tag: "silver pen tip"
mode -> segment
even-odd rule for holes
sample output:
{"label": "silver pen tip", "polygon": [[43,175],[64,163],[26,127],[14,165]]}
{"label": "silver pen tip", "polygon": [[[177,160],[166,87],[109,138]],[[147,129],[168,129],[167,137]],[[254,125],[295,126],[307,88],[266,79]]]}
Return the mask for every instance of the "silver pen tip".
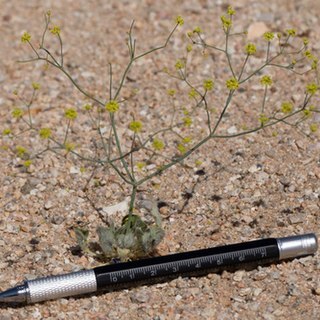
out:
{"label": "silver pen tip", "polygon": [[0,303],[23,303],[27,302],[27,290],[25,285],[20,285],[2,292],[0,292]]}

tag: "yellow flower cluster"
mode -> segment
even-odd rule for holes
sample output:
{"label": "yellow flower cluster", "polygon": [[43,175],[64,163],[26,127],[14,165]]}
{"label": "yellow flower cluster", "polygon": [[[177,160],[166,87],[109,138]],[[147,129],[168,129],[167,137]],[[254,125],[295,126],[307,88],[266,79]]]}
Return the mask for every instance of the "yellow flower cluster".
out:
{"label": "yellow flower cluster", "polygon": [[193,48],[194,47],[190,44],[188,44],[186,48],[187,53],[188,52],[191,52]]}
{"label": "yellow flower cluster", "polygon": [[40,88],[40,84],[36,82],[34,82],[33,81],[32,86],[34,90],[39,90]]}
{"label": "yellow flower cluster", "polygon": [[174,96],[176,94],[176,90],[172,89],[168,89],[167,92],[168,95],[170,96]]}
{"label": "yellow flower cluster", "polygon": [[179,70],[184,68],[184,64],[181,60],[177,60],[175,66],[176,69]]}
{"label": "yellow flower cluster", "polygon": [[66,110],[65,113],[65,118],[70,119],[68,120],[73,120],[77,118],[77,112],[74,108],[70,108]]}
{"label": "yellow flower cluster", "polygon": [[176,25],[182,26],[184,23],[184,19],[179,15],[178,15],[175,20],[175,22],[178,24]]}
{"label": "yellow flower cluster", "polygon": [[209,79],[205,80],[204,79],[203,85],[204,89],[208,91],[212,90],[214,86],[214,84],[213,80]]}
{"label": "yellow flower cluster", "polygon": [[190,127],[192,123],[192,119],[188,116],[186,117],[185,117],[182,119],[184,124],[184,126],[189,127]]}
{"label": "yellow flower cluster", "polygon": [[288,35],[288,36],[292,36],[292,37],[296,36],[296,30],[294,29],[287,29],[286,32]]}
{"label": "yellow flower cluster", "polygon": [[198,26],[194,28],[193,33],[198,33],[198,34],[202,33],[202,31],[200,27]]}
{"label": "yellow flower cluster", "polygon": [[182,154],[186,152],[186,150],[187,150],[185,145],[183,143],[179,143],[181,144],[178,144],[177,149],[181,152],[179,153],[183,153]]}
{"label": "yellow flower cluster", "polygon": [[114,113],[114,112],[118,111],[119,107],[119,106],[118,102],[114,100],[110,100],[105,106],[106,110],[110,112],[110,113]]}
{"label": "yellow flower cluster", "polygon": [[272,41],[274,38],[274,33],[272,32],[265,32],[263,36],[266,41]]}
{"label": "yellow flower cluster", "polygon": [[310,128],[309,126],[311,132],[314,133],[318,130],[318,125],[315,123],[310,124]]}
{"label": "yellow flower cluster", "polygon": [[318,86],[316,83],[311,83],[307,85],[306,88],[306,92],[311,95],[314,95],[317,91],[319,87]]}
{"label": "yellow flower cluster", "polygon": [[87,111],[93,110],[92,109],[92,105],[90,104],[85,104],[83,108]]}
{"label": "yellow flower cluster", "polygon": [[142,123],[139,121],[131,121],[129,125],[129,129],[135,133],[137,133],[141,131],[142,127]]}
{"label": "yellow flower cluster", "polygon": [[248,43],[245,48],[245,50],[248,55],[252,55],[256,53],[256,46],[252,43]]}
{"label": "yellow flower cluster", "polygon": [[11,129],[7,128],[3,130],[2,133],[4,135],[10,135],[12,133]]}
{"label": "yellow flower cluster", "polygon": [[31,166],[32,162],[31,160],[26,160],[25,162],[24,160],[23,166],[27,168],[29,168]]}
{"label": "yellow flower cluster", "polygon": [[312,116],[311,115],[314,110],[315,110],[315,106],[314,105],[310,105],[308,109],[304,109],[303,112],[305,116],[306,117]]}
{"label": "yellow flower cluster", "polygon": [[67,152],[73,151],[75,149],[75,145],[73,144],[74,143],[66,142],[64,146]]}
{"label": "yellow flower cluster", "polygon": [[39,136],[43,139],[49,139],[51,136],[51,129],[49,128],[41,128],[39,131]]}
{"label": "yellow flower cluster", "polygon": [[144,162],[137,162],[136,165],[139,170],[142,170],[146,165],[146,163]]}
{"label": "yellow flower cluster", "polygon": [[24,32],[22,36],[21,37],[21,42],[24,43],[29,42],[31,40],[31,36],[28,32]]}
{"label": "yellow flower cluster", "polygon": [[283,102],[281,106],[281,111],[286,114],[291,113],[293,109],[293,106],[291,102]]}
{"label": "yellow flower cluster", "polygon": [[230,29],[232,25],[232,23],[231,19],[227,18],[225,17],[227,16],[222,15],[220,18],[222,23],[223,29],[226,31]]}
{"label": "yellow flower cluster", "polygon": [[22,109],[18,108],[14,108],[11,114],[12,114],[12,117],[15,118],[19,119],[20,118],[23,116],[23,112]]}
{"label": "yellow flower cluster", "polygon": [[231,16],[235,14],[236,12],[233,8],[232,6],[228,6],[227,10],[227,14]]}
{"label": "yellow flower cluster", "polygon": [[55,25],[56,26],[52,26],[54,27],[50,29],[50,32],[54,35],[60,35],[61,30],[60,27]]}
{"label": "yellow flower cluster", "polygon": [[238,89],[239,85],[239,83],[237,79],[233,78],[229,79],[226,82],[226,87],[230,90],[234,90]]}
{"label": "yellow flower cluster", "polygon": [[259,118],[259,119],[261,126],[263,126],[267,123],[268,123],[270,119],[264,114],[261,114]]}
{"label": "yellow flower cluster", "polygon": [[194,99],[198,96],[198,92],[193,88],[189,91],[189,94],[188,94],[190,98],[194,98]]}
{"label": "yellow flower cluster", "polygon": [[272,84],[272,80],[270,76],[266,75],[265,75],[260,79],[260,83],[264,86],[271,86]]}
{"label": "yellow flower cluster", "polygon": [[305,57],[309,59],[310,60],[312,60],[311,68],[313,69],[317,69],[318,62],[318,58],[314,56],[310,50],[306,50],[304,53]]}
{"label": "yellow flower cluster", "polygon": [[153,148],[158,151],[161,151],[164,147],[164,142],[161,140],[157,138],[155,138],[152,143]]}
{"label": "yellow flower cluster", "polygon": [[20,158],[24,156],[23,155],[27,153],[26,149],[22,146],[16,146],[16,152],[17,154]]}

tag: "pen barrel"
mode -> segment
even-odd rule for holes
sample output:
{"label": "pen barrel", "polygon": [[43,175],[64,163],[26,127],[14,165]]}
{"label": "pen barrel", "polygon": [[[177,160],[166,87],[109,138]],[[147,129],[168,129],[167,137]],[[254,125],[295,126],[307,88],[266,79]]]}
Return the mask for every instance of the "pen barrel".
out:
{"label": "pen barrel", "polygon": [[27,302],[32,303],[60,298],[94,292],[97,290],[97,284],[95,274],[93,270],[85,270],[81,271],[75,272],[69,274],[46,277],[26,281],[27,291]]}
{"label": "pen barrel", "polygon": [[180,275],[194,275],[212,272],[218,272],[227,269],[231,269],[238,268],[245,264],[252,263],[264,264],[279,260],[279,250],[276,239],[262,239],[253,241],[187,252],[128,262],[98,267],[94,269],[96,275],[98,290],[102,290],[111,286],[117,286],[120,284],[125,284],[135,282],[152,282],[157,281],[152,279],[167,277],[177,277]]}

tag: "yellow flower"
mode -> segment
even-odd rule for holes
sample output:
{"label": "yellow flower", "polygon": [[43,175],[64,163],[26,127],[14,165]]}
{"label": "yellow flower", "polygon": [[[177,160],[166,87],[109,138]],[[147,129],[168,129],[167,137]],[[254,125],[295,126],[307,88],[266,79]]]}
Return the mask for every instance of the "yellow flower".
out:
{"label": "yellow flower", "polygon": [[31,160],[26,160],[25,162],[24,160],[23,166],[27,168],[29,168],[31,166],[32,162]]}
{"label": "yellow flower", "polygon": [[176,90],[172,89],[168,89],[167,92],[168,95],[170,96],[174,96],[176,94]]}
{"label": "yellow flower", "polygon": [[23,112],[22,109],[18,108],[14,108],[12,112],[12,114],[11,112],[13,118],[17,118],[17,119],[22,117],[23,116]]}
{"label": "yellow flower", "polygon": [[281,111],[286,114],[291,113],[293,109],[293,106],[291,102],[283,102],[281,106]]}
{"label": "yellow flower", "polygon": [[294,37],[296,34],[296,30],[294,29],[287,29],[286,32],[288,35]]}
{"label": "yellow flower", "polygon": [[182,154],[185,153],[187,149],[186,148],[184,144],[178,144],[177,148]]}
{"label": "yellow flower", "polygon": [[252,55],[256,53],[256,46],[252,43],[248,43],[245,48],[245,50],[248,55]]}
{"label": "yellow flower", "polygon": [[231,16],[235,14],[236,11],[234,10],[232,6],[228,6],[227,10],[227,14]]}
{"label": "yellow flower", "polygon": [[31,36],[28,32],[24,32],[22,36],[21,37],[21,42],[24,43],[29,42],[31,40]]}
{"label": "yellow flower", "polygon": [[305,109],[304,108],[303,113],[305,117],[308,117],[312,114],[311,113],[310,109]]}
{"label": "yellow flower", "polygon": [[272,80],[270,76],[266,75],[265,75],[261,78],[260,83],[264,86],[271,86],[272,84]]}
{"label": "yellow flower", "polygon": [[68,152],[73,151],[75,149],[75,145],[73,143],[67,142],[66,142],[64,146],[67,151]]}
{"label": "yellow flower", "polygon": [[229,90],[234,90],[238,89],[239,85],[239,82],[236,80],[238,79],[232,78],[230,80],[229,78],[226,82],[226,85]]}
{"label": "yellow flower", "polygon": [[198,96],[198,92],[193,88],[189,91],[189,94],[188,94],[190,98],[196,98]]}
{"label": "yellow flower", "polygon": [[155,138],[152,143],[153,148],[158,151],[161,151],[164,147],[164,142],[161,140],[157,138]]}
{"label": "yellow flower", "polygon": [[310,130],[313,134],[314,133],[318,130],[318,125],[316,123],[312,123],[311,125],[310,123]]}
{"label": "yellow flower", "polygon": [[137,162],[136,165],[139,170],[141,170],[147,165],[143,162]]}
{"label": "yellow flower", "polygon": [[137,133],[141,131],[142,127],[142,123],[139,121],[131,121],[129,125],[129,129],[135,133]]}
{"label": "yellow flower", "polygon": [[16,152],[19,157],[22,157],[27,152],[25,148],[21,146],[16,146]]}
{"label": "yellow flower", "polygon": [[264,114],[261,114],[259,118],[259,119],[261,126],[263,126],[268,122],[269,122],[270,119]]}
{"label": "yellow flower", "polygon": [[182,142],[185,144],[191,143],[192,142],[192,138],[190,137],[187,137],[183,138]]}
{"label": "yellow flower", "polygon": [[32,82],[32,86],[34,90],[39,90],[40,88],[40,84],[36,82]]}
{"label": "yellow flower", "polygon": [[232,23],[231,19],[226,18],[223,14],[220,18],[222,23],[223,29],[226,31],[231,28],[232,24]]}
{"label": "yellow flower", "polygon": [[188,112],[187,108],[184,107],[182,110],[183,110],[183,114],[185,115],[189,115],[189,110]]}
{"label": "yellow flower", "polygon": [[192,119],[191,118],[187,116],[188,117],[185,117],[182,119],[184,123],[184,126],[189,127],[190,127],[192,123]]}
{"label": "yellow flower", "polygon": [[314,56],[313,55],[310,50],[306,50],[304,53],[305,56],[309,59],[313,59]]}
{"label": "yellow flower", "polygon": [[119,106],[118,102],[114,100],[110,100],[105,106],[106,110],[110,112],[110,113],[114,113],[114,112],[118,111],[119,107]]}
{"label": "yellow flower", "polygon": [[177,25],[182,26],[184,23],[184,19],[179,15],[178,15],[175,20],[177,24]]}
{"label": "yellow flower", "polygon": [[313,70],[316,70],[318,66],[318,58],[314,57],[312,62],[311,67]]}
{"label": "yellow flower", "polygon": [[198,33],[198,34],[202,33],[202,31],[200,27],[198,26],[194,28],[193,33]]}
{"label": "yellow flower", "polygon": [[186,48],[187,53],[188,52],[191,52],[193,48],[191,44],[188,44]]}
{"label": "yellow flower", "polygon": [[92,109],[92,105],[90,104],[86,104],[86,106],[85,104],[83,108],[87,111],[93,110]]}
{"label": "yellow flower", "polygon": [[51,134],[51,129],[49,128],[41,128],[39,131],[39,135],[42,139],[46,139],[50,138]]}
{"label": "yellow flower", "polygon": [[55,25],[54,27],[50,29],[50,32],[54,35],[60,35],[61,29],[60,31],[60,27]]}
{"label": "yellow flower", "polygon": [[4,129],[2,132],[3,135],[10,135],[12,131],[10,130],[12,129],[6,128],[8,129]]}
{"label": "yellow flower", "polygon": [[176,69],[179,70],[184,68],[184,64],[181,60],[177,60],[175,66]]}
{"label": "yellow flower", "polygon": [[212,90],[214,86],[214,84],[213,80],[209,79],[205,80],[204,79],[203,85],[204,89],[208,91]]}
{"label": "yellow flower", "polygon": [[272,32],[265,32],[263,36],[265,40],[270,41],[274,39],[274,33]]}
{"label": "yellow flower", "polygon": [[70,108],[66,110],[65,113],[65,118],[70,119],[68,120],[73,120],[77,118],[77,112],[74,108]]}
{"label": "yellow flower", "polygon": [[311,83],[306,86],[306,90],[308,94],[313,95],[317,92],[318,88],[318,85],[315,83]]}

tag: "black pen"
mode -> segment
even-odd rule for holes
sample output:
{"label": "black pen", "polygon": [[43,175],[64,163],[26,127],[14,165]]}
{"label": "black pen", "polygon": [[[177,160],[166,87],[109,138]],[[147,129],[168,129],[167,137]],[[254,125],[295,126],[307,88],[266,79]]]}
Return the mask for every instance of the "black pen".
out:
{"label": "black pen", "polygon": [[124,285],[136,282],[148,280],[152,278],[156,280],[161,278],[191,274],[195,272],[214,272],[221,271],[229,267],[240,267],[245,264],[255,262],[261,264],[276,262],[281,260],[300,257],[315,253],[318,247],[316,234],[306,234],[302,235],[279,238],[269,238],[199,250],[133,261],[102,266],[89,270],[84,270],[62,275],[45,277],[26,281],[21,285],[0,293],[0,303],[32,303],[59,298],[91,293],[111,288],[120,284]]}

